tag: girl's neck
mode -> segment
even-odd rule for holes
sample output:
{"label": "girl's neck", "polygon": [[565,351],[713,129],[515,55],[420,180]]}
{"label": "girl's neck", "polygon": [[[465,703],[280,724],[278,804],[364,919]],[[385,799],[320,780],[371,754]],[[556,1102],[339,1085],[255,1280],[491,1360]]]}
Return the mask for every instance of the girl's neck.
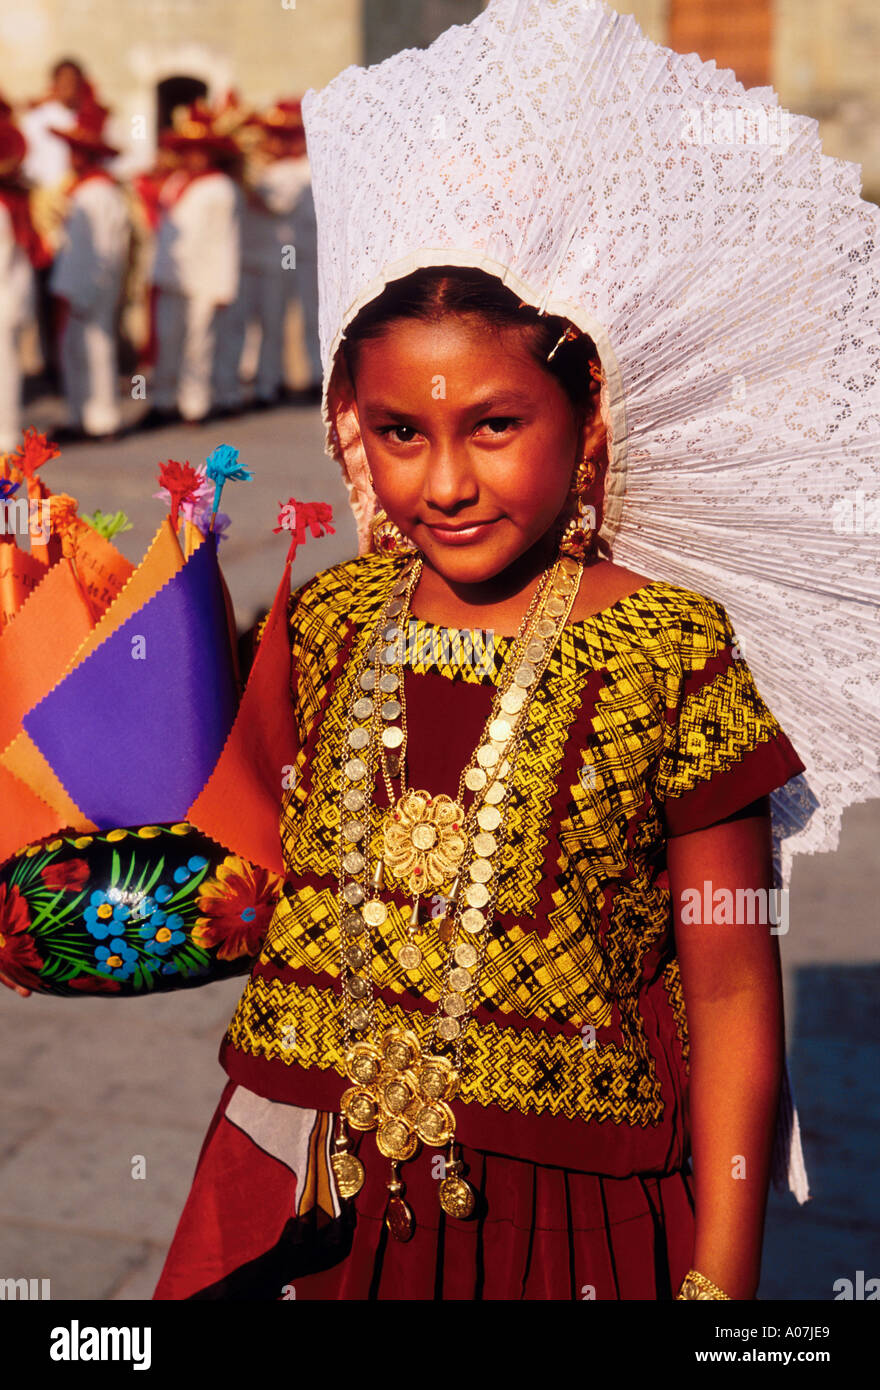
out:
{"label": "girl's neck", "polygon": [[413,596],[411,613],[426,622],[455,629],[489,629],[501,636],[514,636],[534,595],[543,573],[555,560],[555,548],[543,539],[501,573],[482,583],[465,585],[452,583],[425,562]]}

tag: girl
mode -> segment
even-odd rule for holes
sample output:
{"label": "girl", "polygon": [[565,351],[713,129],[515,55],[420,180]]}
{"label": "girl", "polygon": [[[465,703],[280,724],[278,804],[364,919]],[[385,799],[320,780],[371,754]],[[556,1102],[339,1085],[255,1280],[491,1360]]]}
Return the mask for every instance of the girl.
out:
{"label": "girl", "polygon": [[560,318],[543,316],[485,271],[448,265],[418,270],[391,282],[351,323],[328,392],[356,422],[377,501],[373,551],[319,575],[291,598],[292,696],[300,752],[281,811],[286,887],[220,1053],[229,1079],[200,1155],[195,1180],[155,1294],[157,1298],[754,1299],[783,1055],[782,1000],[777,946],[768,922],[703,921],[689,906],[704,889],[762,895],[772,882],[768,794],[804,768],[741,658],[725,608],[709,596],[618,566],[599,543],[607,453],[596,345]]}

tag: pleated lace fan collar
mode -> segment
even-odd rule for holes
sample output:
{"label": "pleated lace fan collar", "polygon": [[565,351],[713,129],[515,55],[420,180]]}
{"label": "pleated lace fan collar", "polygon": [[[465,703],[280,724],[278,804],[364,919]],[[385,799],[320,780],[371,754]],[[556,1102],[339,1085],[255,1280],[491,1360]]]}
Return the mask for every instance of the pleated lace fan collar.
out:
{"label": "pleated lace fan collar", "polygon": [[[822,155],[816,120],[782,111],[772,87],[745,89],[732,72],[653,43],[632,19],[596,0],[493,0],[471,24],[448,29],[426,50],[406,50],[371,68],[350,67],[302,99],[317,221],[323,401],[328,453],[344,467],[363,551],[375,506],[340,346],[346,327],[388,282],[425,265],[481,266],[542,312],[563,314],[595,340],[605,376],[601,404],[610,436],[603,533],[619,563],[710,595],[727,606],[758,684],[810,771],[774,795],[775,852],[783,884],[789,879],[791,852],[834,848],[843,806],[880,794],[876,762],[878,677],[869,612],[880,599],[876,538],[831,528],[833,500],[871,492],[878,436],[877,255],[880,210],[860,199],[860,168]],[[798,670],[806,659],[819,680],[824,716]],[[841,748],[829,750],[828,729],[842,730]]]}

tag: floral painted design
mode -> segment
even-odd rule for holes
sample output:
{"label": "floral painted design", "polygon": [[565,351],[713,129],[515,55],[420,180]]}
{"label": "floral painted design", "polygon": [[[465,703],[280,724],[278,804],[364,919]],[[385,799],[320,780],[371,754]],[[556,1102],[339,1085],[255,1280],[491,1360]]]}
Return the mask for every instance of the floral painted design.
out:
{"label": "floral painted design", "polygon": [[40,988],[39,975],[45,963],[37,951],[30,929],[31,922],[27,904],[16,885],[9,888],[4,882],[0,887],[0,970],[16,983],[31,990]]}
{"label": "floral painted design", "polygon": [[41,871],[41,877],[46,887],[53,890],[61,890],[80,891],[85,885],[90,875],[89,864],[83,859],[79,857],[63,862],[46,865]]}
{"label": "floral painted design", "polygon": [[117,979],[126,979],[133,974],[138,961],[138,953],[122,938],[116,937],[111,940],[108,946],[99,945],[96,949],[95,954],[99,970]]}
{"label": "floral painted design", "polygon": [[92,936],[99,940],[105,939],[127,922],[130,915],[130,909],[126,904],[113,900],[108,892],[103,890],[95,890],[91,895],[89,904],[83,914],[87,929]]}
{"label": "floral painted design", "polygon": [[183,928],[185,919],[178,913],[167,914],[158,909],[151,914],[147,923],[140,927],[138,934],[152,953],[164,955],[174,947],[186,940],[186,934]]}
{"label": "floral painted design", "polygon": [[219,959],[229,960],[258,954],[281,890],[282,881],[278,875],[244,861],[237,856],[228,856],[218,868],[216,876],[203,882],[197,902],[203,915],[199,917],[192,937],[201,946],[215,948]]}
{"label": "floral painted design", "polygon": [[244,973],[257,953],[282,886],[279,877],[234,856],[186,822],[175,825],[117,829],[85,835],[71,831],[25,847],[0,867],[0,970],[15,982],[39,992],[66,995],[131,994],[185,987]]}

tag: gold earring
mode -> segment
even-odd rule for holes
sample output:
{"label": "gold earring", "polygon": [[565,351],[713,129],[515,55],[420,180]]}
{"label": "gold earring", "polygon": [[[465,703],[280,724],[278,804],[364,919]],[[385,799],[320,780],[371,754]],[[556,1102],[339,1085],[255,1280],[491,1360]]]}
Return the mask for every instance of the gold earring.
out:
{"label": "gold earring", "polygon": [[378,510],[371,524],[372,550],[385,554],[401,555],[414,552],[417,548],[388,517],[384,510]]}
{"label": "gold earring", "polygon": [[584,457],[580,460],[575,476],[573,487],[573,497],[576,507],[576,514],[570,518],[562,531],[559,542],[559,554],[584,561],[595,549],[598,539],[596,527],[596,508],[586,501],[588,491],[597,474],[595,456]]}

